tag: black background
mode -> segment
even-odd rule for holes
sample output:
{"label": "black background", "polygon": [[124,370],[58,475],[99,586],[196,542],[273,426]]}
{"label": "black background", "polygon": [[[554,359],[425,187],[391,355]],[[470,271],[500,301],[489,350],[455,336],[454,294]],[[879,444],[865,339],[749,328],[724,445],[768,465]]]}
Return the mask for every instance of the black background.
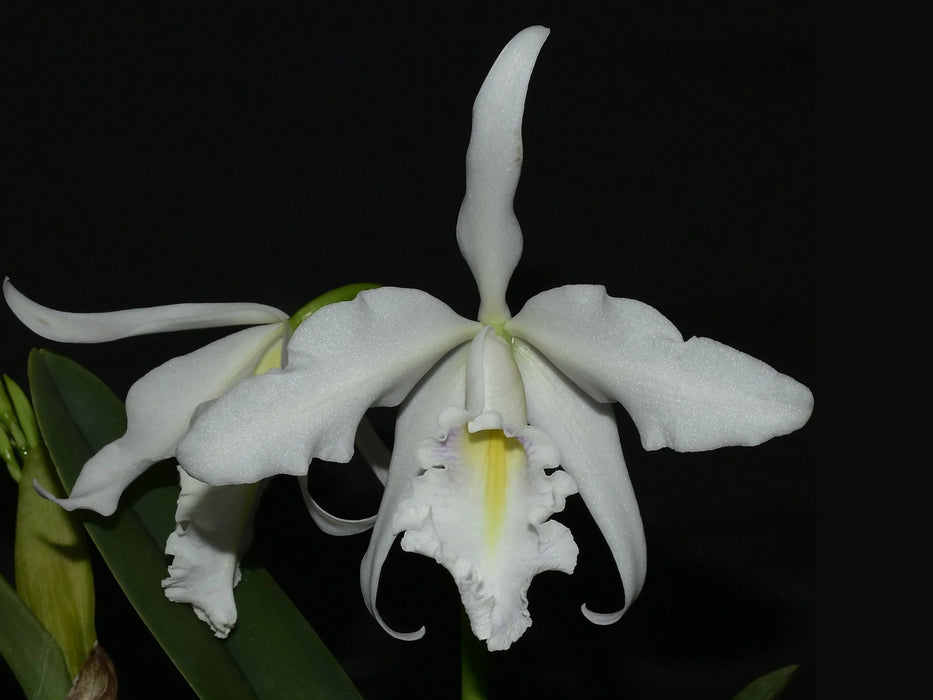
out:
{"label": "black background", "polygon": [[[816,390],[815,352],[813,116],[816,78],[812,9],[799,3],[638,3],[568,4],[562,9],[404,4],[371,12],[358,4],[189,8],[154,11],[64,9],[3,13],[4,112],[0,271],[36,301],[71,311],[98,311],[186,301],[257,301],[292,311],[323,291],[355,280],[420,287],[469,317],[475,314],[478,295],[454,240],[473,97],[502,46],[525,25],[544,24],[552,28],[531,80],[524,121],[525,164],[515,206],[525,234],[525,252],[508,293],[513,312],[538,291],[566,283],[601,283],[615,296],[634,297],[659,308],[686,336],[709,336],[755,355]],[[582,601],[601,611],[621,603],[618,579],[606,547],[577,497],[559,517],[573,529],[582,553],[574,576],[550,573],[536,577],[529,594],[534,625],[511,650],[491,657],[494,697],[730,698],[754,677],[786,664],[802,663],[787,700],[815,697],[815,418],[801,431],[759,446],[697,454],[645,453],[627,415],[618,410],[622,440],[649,539],[649,572],[642,596],[621,622],[606,628],[589,625],[577,611]],[[426,638],[410,644],[388,638],[366,612],[358,587],[358,566],[368,535],[336,540],[320,534],[306,516],[292,480],[276,479],[263,499],[253,551],[289,592],[367,698],[458,697],[458,594],[446,571],[425,558],[394,551],[385,572],[379,607],[398,629],[428,626]],[[64,346],[40,340],[1,309],[2,370],[24,384],[27,351],[36,344],[66,353],[106,380],[120,397],[145,370],[221,335],[216,330],[146,337],[97,346]],[[190,697],[190,691],[100,565],[97,569],[99,638],[116,662],[123,698]],[[10,577],[15,492],[0,486],[0,572]],[[311,472],[323,489],[341,473],[321,464]],[[351,509],[375,509],[377,495],[365,488]],[[3,667],[0,693],[16,683]]]}

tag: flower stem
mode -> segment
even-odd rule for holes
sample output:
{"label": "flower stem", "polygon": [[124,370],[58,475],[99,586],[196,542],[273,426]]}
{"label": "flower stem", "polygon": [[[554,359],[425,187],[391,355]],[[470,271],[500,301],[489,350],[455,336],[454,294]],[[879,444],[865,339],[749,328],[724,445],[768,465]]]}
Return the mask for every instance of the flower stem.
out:
{"label": "flower stem", "polygon": [[461,608],[461,700],[486,700],[488,696],[488,665],[487,652],[483,643],[474,636],[466,613]]}

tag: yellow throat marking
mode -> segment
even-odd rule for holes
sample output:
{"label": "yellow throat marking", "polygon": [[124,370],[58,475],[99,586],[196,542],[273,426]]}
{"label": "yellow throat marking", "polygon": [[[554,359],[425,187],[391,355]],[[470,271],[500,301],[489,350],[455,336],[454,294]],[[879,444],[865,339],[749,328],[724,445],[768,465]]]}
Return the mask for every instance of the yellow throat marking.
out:
{"label": "yellow throat marking", "polygon": [[510,478],[517,476],[516,471],[526,465],[526,454],[522,445],[518,439],[508,437],[500,430],[487,430],[470,433],[464,429],[466,435],[464,450],[467,462],[473,469],[479,471],[476,475],[484,485],[483,497],[485,509],[485,537],[487,546],[493,547],[499,539],[506,514]]}

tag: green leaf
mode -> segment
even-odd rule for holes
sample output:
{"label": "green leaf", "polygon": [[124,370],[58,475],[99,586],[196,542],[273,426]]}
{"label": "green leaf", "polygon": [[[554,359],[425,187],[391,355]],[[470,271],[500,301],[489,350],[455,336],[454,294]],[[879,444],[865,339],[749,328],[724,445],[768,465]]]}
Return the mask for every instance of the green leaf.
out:
{"label": "green leaf", "polygon": [[736,696],[734,700],[775,700],[783,693],[790,681],[793,674],[797,669],[799,665],[788,665],[767,674],[753,681]]}
{"label": "green leaf", "polygon": [[[177,474],[172,464],[153,467],[124,494],[118,512],[110,518],[86,516],[86,528],[131,603],[193,689],[205,700],[237,698],[269,699],[303,697],[360,698],[358,691],[303,616],[264,568],[245,565],[236,592],[239,622],[226,641],[215,638],[206,625],[196,618],[190,606],[172,603],[165,598],[159,582],[166,576],[165,540],[174,527],[174,512],[178,493]],[[120,401],[95,376],[67,358],[45,351],[32,351],[29,362],[29,379],[39,425],[64,485],[70,489],[87,459],[103,446],[122,435],[125,430],[125,411]]]}
{"label": "green leaf", "polygon": [[64,656],[53,638],[43,627],[5,578],[0,576],[0,629],[0,653],[12,670],[28,700],[62,700],[71,689],[72,681],[66,666]]}

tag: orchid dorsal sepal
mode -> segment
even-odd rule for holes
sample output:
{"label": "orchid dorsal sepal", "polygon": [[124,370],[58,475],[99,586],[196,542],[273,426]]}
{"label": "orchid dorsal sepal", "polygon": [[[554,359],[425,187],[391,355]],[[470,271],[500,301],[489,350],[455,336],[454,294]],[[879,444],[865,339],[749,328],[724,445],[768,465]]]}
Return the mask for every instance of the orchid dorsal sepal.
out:
{"label": "orchid dorsal sepal", "polygon": [[513,199],[517,188],[523,160],[522,125],[525,98],[534,64],[550,30],[541,26],[532,26],[521,31],[502,50],[483,83],[474,103],[471,133],[466,160],[466,189],[457,220],[457,239],[461,252],[473,273],[480,296],[479,321],[495,327],[512,317],[505,299],[508,283],[521,256],[523,245],[521,228],[513,210]]}
{"label": "orchid dorsal sepal", "polygon": [[371,283],[355,283],[342,286],[329,291],[319,296],[307,303],[288,319],[289,330],[293,332],[310,316],[325,306],[335,303],[353,300],[361,291],[378,288],[382,285]]}

